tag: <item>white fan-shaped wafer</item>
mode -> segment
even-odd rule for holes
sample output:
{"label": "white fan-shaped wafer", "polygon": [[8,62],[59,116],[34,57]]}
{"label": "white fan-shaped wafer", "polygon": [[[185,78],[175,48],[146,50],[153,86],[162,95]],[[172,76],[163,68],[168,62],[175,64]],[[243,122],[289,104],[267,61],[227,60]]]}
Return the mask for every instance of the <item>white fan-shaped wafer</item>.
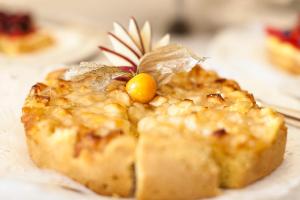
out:
{"label": "white fan-shaped wafer", "polygon": [[151,51],[151,27],[149,22],[147,21],[146,21],[141,31],[141,36],[145,52],[146,53]]}
{"label": "white fan-shaped wafer", "polygon": [[170,42],[170,36],[171,35],[167,34],[164,36],[157,42],[156,43],[153,48],[153,50],[154,50],[161,47],[168,45]]}
{"label": "white fan-shaped wafer", "polygon": [[120,66],[131,66],[138,67],[141,61],[140,59],[147,53],[155,49],[168,45],[170,40],[170,35],[168,34],[161,39],[154,45],[152,45],[152,32],[150,22],[146,21],[140,30],[138,23],[133,16],[129,21],[128,30],[126,30],[123,26],[116,22],[113,24],[114,32],[109,32],[108,36],[111,42],[113,49],[111,49],[104,47],[100,47],[103,52],[108,59],[113,65]]}
{"label": "white fan-shaped wafer", "polygon": [[112,50],[105,47],[100,46],[100,48],[104,54],[111,63],[116,66],[137,66],[136,63],[131,60],[126,56]]}
{"label": "white fan-shaped wafer", "polygon": [[143,54],[144,52],[144,48],[141,37],[140,29],[136,20],[132,17],[129,21],[129,23],[128,32],[134,41],[141,51]]}
{"label": "white fan-shaped wafer", "polygon": [[125,43],[129,46],[136,52],[137,52],[139,56],[142,56],[142,52],[141,51],[127,31],[126,31],[124,27],[123,27],[119,24],[115,22],[113,25],[114,27],[114,31],[115,35],[119,38]]}
{"label": "white fan-shaped wafer", "polygon": [[111,33],[109,33],[108,36],[112,44],[114,50],[119,53],[123,55],[126,55],[126,57],[133,61],[137,66],[139,62],[139,57],[137,53],[130,47],[121,40],[118,37]]}

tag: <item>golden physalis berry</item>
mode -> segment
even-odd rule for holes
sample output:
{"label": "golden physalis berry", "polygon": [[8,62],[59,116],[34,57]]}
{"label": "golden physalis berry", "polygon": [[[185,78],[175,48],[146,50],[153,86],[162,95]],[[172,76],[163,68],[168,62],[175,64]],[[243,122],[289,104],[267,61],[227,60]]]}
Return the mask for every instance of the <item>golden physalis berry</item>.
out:
{"label": "golden physalis berry", "polygon": [[135,76],[127,82],[126,86],[126,90],[132,99],[139,102],[143,103],[147,103],[151,101],[155,95],[157,87],[155,79],[150,75],[146,73],[141,73]]}

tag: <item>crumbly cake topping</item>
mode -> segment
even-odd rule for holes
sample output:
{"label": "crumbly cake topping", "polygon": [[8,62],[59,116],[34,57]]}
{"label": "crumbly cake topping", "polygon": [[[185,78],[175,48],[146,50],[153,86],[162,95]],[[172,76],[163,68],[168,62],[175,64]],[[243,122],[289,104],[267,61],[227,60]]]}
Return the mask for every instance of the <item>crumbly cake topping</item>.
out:
{"label": "crumbly cake topping", "polygon": [[[252,95],[242,90],[236,82],[219,77],[215,72],[203,70],[198,63],[203,62],[205,58],[196,56],[186,48],[179,45],[168,45],[166,41],[161,43],[160,47],[156,49],[151,47],[150,29],[150,25],[145,24],[145,29],[140,32],[134,19],[131,19],[128,32],[119,25],[115,25],[115,34],[109,33],[114,49],[120,51],[113,53],[119,58],[111,57],[112,50],[107,51],[105,47],[101,47],[111,61],[115,66],[107,66],[84,62],[67,70],[62,70],[50,73],[47,78],[45,83],[38,83],[33,87],[24,107],[24,114],[22,119],[28,129],[35,128],[34,125],[49,129],[51,133],[55,133],[55,129],[62,128],[74,129],[77,133],[76,155],[80,155],[80,149],[101,148],[113,137],[117,137],[124,134],[137,137],[141,134],[145,134],[149,132],[163,132],[161,127],[172,127],[184,134],[196,134],[213,143],[226,143],[228,149],[245,147],[258,148],[272,142],[278,129],[284,124],[282,118],[272,110],[258,107]],[[127,60],[135,57],[129,52],[134,48],[139,52],[137,62],[129,62],[130,66],[126,66]],[[131,48],[125,41],[131,42]],[[121,63],[119,59],[124,59]],[[168,133],[168,128],[164,131]],[[138,34],[142,35],[135,38]]]}
{"label": "crumbly cake topping", "polygon": [[249,147],[258,149],[261,143],[271,143],[278,129],[282,125],[283,121],[281,117],[272,110],[258,107],[252,95],[245,91],[240,90],[239,85],[234,81],[220,78],[214,72],[206,71],[197,66],[191,72],[179,73],[175,75],[169,83],[161,87],[157,92],[157,96],[148,104],[144,104],[132,101],[126,91],[124,82],[115,80],[103,92],[93,90],[89,85],[92,78],[87,78],[78,82],[65,81],[60,78],[64,70],[54,72],[49,75],[45,83],[37,83],[32,89],[23,109],[24,115],[22,120],[26,123],[26,129],[34,128],[33,123],[48,129],[53,133],[59,128],[75,128],[78,132],[76,154],[80,154],[79,149],[95,147],[101,148],[112,138],[124,134],[136,136],[158,129],[164,125],[172,126],[183,133],[199,134],[213,142],[224,142],[233,148]]}

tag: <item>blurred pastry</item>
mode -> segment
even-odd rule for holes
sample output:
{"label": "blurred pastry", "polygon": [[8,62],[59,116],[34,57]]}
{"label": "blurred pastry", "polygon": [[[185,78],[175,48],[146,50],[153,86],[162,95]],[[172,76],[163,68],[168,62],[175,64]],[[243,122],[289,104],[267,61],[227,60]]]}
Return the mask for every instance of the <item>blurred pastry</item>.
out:
{"label": "blurred pastry", "polygon": [[276,28],[270,27],[266,28],[267,36],[266,43],[267,49],[267,53],[270,61],[277,67],[291,74],[296,75],[300,75],[300,20],[292,29],[286,30],[281,30]]}
{"label": "blurred pastry", "polygon": [[0,12],[0,52],[9,55],[17,55],[37,51],[46,48],[54,43],[54,39],[46,31],[41,28],[37,27],[33,20],[31,15],[27,14],[19,13],[13,13],[13,14],[5,12]]}

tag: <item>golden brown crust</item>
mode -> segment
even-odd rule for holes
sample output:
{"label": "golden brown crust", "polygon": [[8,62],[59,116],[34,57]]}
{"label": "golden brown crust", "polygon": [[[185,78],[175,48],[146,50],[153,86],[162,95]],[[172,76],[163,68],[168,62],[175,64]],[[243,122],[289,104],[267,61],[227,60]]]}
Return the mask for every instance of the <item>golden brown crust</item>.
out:
{"label": "golden brown crust", "polygon": [[[157,96],[148,104],[142,104],[132,101],[126,92],[124,82],[118,81],[113,81],[104,92],[95,90],[90,87],[90,78],[77,82],[65,81],[60,78],[65,70],[54,71],[47,76],[45,83],[37,83],[31,90],[24,105],[22,119],[25,128],[30,154],[35,163],[40,167],[54,169],[63,173],[85,185],[100,194],[109,195],[129,196],[133,195],[136,181],[136,194],[139,199],[153,199],[152,193],[157,193],[157,199],[194,199],[216,195],[219,186],[231,188],[242,187],[255,181],[269,174],[282,162],[286,140],[286,131],[282,117],[272,110],[258,107],[252,95],[242,90],[236,82],[218,77],[214,72],[206,71],[198,66],[188,73],[182,73],[175,75],[171,82],[158,89]],[[192,167],[186,171],[186,166]]]}
{"label": "golden brown crust", "polygon": [[228,155],[219,152],[214,154],[215,158],[221,169],[221,187],[228,188],[241,188],[246,186],[268,175],[282,163],[284,156],[285,148],[287,133],[287,129],[282,125],[279,131],[276,139],[268,146],[258,151],[247,151],[243,150],[235,152],[233,155]]}
{"label": "golden brown crust", "polygon": [[[105,195],[131,196],[134,186],[133,175],[133,169],[135,146],[136,140],[131,136],[119,136],[107,143],[105,147],[102,151],[98,151],[89,149],[85,149],[81,151],[80,155],[76,155],[74,147],[76,143],[76,131],[68,129],[66,130],[58,130],[52,136],[43,135],[41,130],[31,131],[29,135],[34,135],[35,139],[28,137],[27,142],[29,147],[29,151],[32,158],[39,167],[54,169],[78,181],[98,193]],[[62,136],[56,136],[64,134],[62,138],[56,138]],[[47,137],[51,137],[56,139],[50,139]]]}

